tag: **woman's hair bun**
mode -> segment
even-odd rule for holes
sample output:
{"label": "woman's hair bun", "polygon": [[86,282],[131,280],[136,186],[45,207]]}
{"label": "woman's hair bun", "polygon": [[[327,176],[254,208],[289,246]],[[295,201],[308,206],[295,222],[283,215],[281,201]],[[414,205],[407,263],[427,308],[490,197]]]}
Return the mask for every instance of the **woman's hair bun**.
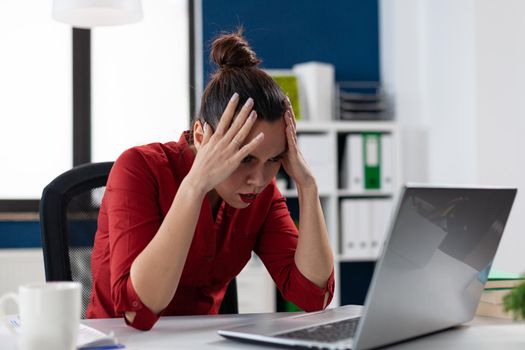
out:
{"label": "woman's hair bun", "polygon": [[253,67],[262,62],[257,57],[254,51],[250,47],[248,43],[242,35],[242,29],[241,29],[234,33],[224,34],[216,38],[212,44],[211,49],[210,57],[221,69],[238,67],[237,68]]}

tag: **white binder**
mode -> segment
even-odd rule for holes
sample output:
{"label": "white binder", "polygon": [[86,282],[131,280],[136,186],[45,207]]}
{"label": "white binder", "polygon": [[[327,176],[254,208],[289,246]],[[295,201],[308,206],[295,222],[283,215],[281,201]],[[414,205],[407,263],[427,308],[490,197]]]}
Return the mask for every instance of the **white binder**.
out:
{"label": "white binder", "polygon": [[361,199],[343,199],[341,202],[341,223],[342,237],[341,241],[343,242],[342,249],[342,253],[345,257],[355,259],[368,259],[372,258],[372,254],[370,242],[370,201]]}
{"label": "white binder", "polygon": [[347,189],[353,193],[364,193],[364,174],[363,151],[363,139],[361,134],[347,134],[342,167],[343,169],[341,176],[341,182],[342,188]]}
{"label": "white binder", "polygon": [[379,198],[377,199],[371,200],[371,209],[372,213],[370,245],[371,249],[371,257],[374,259],[378,259],[383,247],[390,220],[390,218],[392,207],[392,199],[388,198]]}
{"label": "white binder", "polygon": [[392,193],[394,189],[393,182],[393,177],[394,161],[393,156],[394,152],[393,147],[394,147],[393,138],[391,134],[382,134],[380,143],[381,145],[381,167],[380,165],[381,173],[381,191],[388,193]]}
{"label": "white binder", "polygon": [[363,136],[360,134],[350,134],[346,137],[348,170],[349,179],[347,188],[352,192],[357,193],[363,193],[365,189],[365,167],[363,161]]}

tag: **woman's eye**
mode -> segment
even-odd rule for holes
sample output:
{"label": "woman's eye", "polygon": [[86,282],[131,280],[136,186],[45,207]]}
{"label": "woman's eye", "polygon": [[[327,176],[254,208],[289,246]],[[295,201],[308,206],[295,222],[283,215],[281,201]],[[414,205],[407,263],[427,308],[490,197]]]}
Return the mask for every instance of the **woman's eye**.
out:
{"label": "woman's eye", "polygon": [[277,162],[281,161],[283,157],[281,156],[276,156],[278,157],[271,158],[267,161],[272,162]]}
{"label": "woman's eye", "polygon": [[244,158],[241,162],[242,163],[247,163],[251,162],[254,158],[252,156],[248,156]]}

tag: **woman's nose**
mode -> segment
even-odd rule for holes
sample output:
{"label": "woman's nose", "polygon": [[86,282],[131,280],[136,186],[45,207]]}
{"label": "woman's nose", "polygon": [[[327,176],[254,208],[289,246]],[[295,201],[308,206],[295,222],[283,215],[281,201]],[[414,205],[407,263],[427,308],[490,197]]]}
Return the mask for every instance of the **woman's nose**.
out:
{"label": "woman's nose", "polygon": [[264,168],[262,167],[257,167],[253,169],[248,176],[247,181],[248,184],[253,186],[260,187],[264,185],[266,179],[265,178]]}

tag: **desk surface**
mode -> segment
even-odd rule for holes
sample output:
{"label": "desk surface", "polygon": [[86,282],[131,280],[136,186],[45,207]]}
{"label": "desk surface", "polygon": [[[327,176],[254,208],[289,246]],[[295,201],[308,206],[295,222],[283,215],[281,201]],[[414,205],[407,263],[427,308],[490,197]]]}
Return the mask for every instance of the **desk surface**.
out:
{"label": "desk surface", "polygon": [[[125,350],[134,350],[187,349],[255,349],[279,349],[273,347],[235,342],[223,338],[216,333],[217,329],[234,326],[248,322],[266,319],[273,319],[285,316],[287,314],[253,314],[210,316],[192,316],[162,317],[152,330],[145,332],[135,330],[124,324],[123,319],[108,319],[82,320],[83,323],[107,333],[113,331],[118,339],[126,346]],[[477,350],[502,348],[509,349],[525,349],[525,323],[512,323],[502,320],[487,318],[476,318],[475,320],[464,325],[456,328],[392,346],[387,349],[473,349]],[[15,349],[12,342],[3,342],[0,335],[0,350]]]}
{"label": "desk surface", "polygon": [[[166,317],[160,319],[153,329],[147,332],[136,331],[125,325],[122,320],[109,319],[105,320],[84,320],[85,324],[106,332],[114,331],[120,341],[127,345],[127,350],[158,349],[240,349],[251,350],[274,348],[268,346],[247,344],[224,339],[216,333],[217,329],[238,325],[248,322],[265,319],[271,319],[286,316],[285,312],[278,314],[254,314],[210,316]],[[513,323],[503,320],[479,317],[463,326],[393,346],[389,349],[474,349],[478,350],[502,348],[503,344],[505,349],[525,349],[525,323]]]}

